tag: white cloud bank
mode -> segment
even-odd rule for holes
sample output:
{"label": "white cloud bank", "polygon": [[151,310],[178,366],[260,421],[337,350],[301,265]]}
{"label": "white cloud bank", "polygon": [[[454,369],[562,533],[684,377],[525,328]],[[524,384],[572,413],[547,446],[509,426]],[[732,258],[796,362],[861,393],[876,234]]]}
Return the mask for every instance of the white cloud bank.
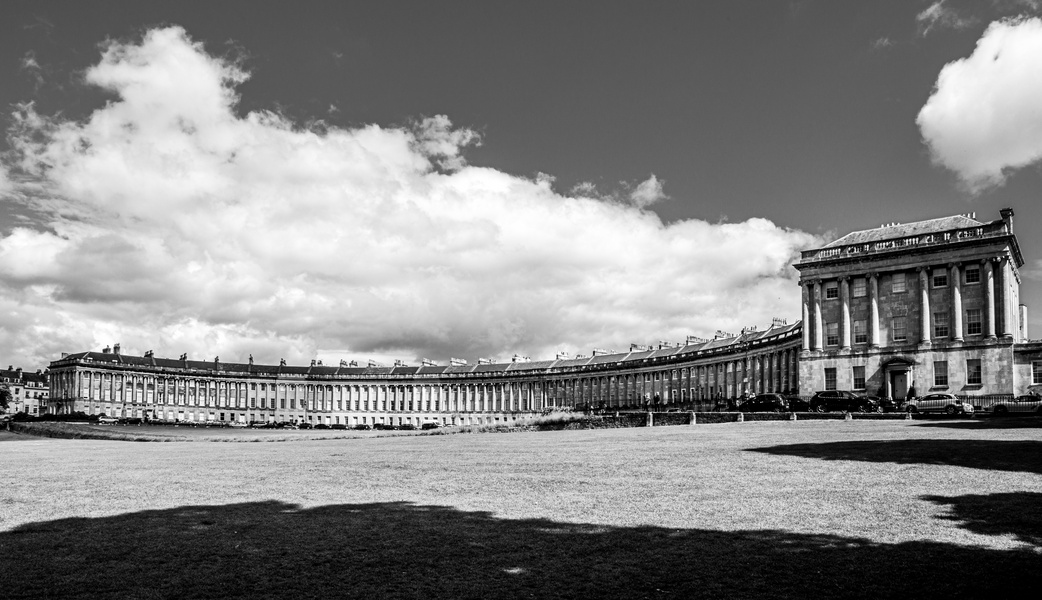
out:
{"label": "white cloud bank", "polygon": [[1004,183],[1007,172],[1036,163],[1042,156],[1042,21],[1038,18],[1021,18],[994,22],[984,32],[971,56],[947,64],[940,72],[934,91],[918,115],[917,122],[924,140],[929,147],[935,162],[955,171],[966,186],[973,192]]}
{"label": "white cloud bank", "polygon": [[461,151],[478,137],[437,115],[410,128],[307,129],[267,111],[235,116],[236,86],[249,76],[239,66],[209,55],[179,27],[151,30],[137,43],[109,43],[100,62],[86,72],[86,82],[114,92],[116,98],[81,122],[46,118],[23,106],[9,135],[16,151],[3,160],[9,175],[5,200],[25,203],[49,216],[37,229],[17,228],[0,240],[0,336],[9,362],[41,367],[64,351],[79,351],[121,341],[125,352],[242,360],[251,352],[258,361],[304,362],[313,357],[419,356],[508,357],[514,352],[545,358],[558,349],[574,351],[702,334],[799,314],[799,290],[789,264],[799,250],[821,240],[759,219],[718,225],[692,219],[669,224],[640,208],[665,196],[655,176],[635,188],[630,203],[555,194],[547,174],[528,179],[466,164]]}

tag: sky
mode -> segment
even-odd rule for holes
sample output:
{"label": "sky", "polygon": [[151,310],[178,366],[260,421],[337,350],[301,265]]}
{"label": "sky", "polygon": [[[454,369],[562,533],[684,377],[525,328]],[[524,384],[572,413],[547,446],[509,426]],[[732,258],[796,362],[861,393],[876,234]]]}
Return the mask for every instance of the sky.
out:
{"label": "sky", "polygon": [[1009,205],[1026,262],[1020,273],[1032,336],[1042,325],[1042,251],[1032,231],[1042,219],[1042,0],[571,2],[74,2],[6,0],[0,8],[0,361],[33,370],[61,356],[120,343],[124,353],[258,362],[361,361],[544,358],[742,330],[800,318],[798,254],[854,230],[971,212],[987,222]]}

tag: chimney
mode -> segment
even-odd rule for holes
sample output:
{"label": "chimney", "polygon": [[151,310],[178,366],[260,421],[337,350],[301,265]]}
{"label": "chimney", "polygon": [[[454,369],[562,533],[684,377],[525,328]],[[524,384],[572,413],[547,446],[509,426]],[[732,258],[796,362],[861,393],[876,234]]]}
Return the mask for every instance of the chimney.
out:
{"label": "chimney", "polygon": [[1013,234],[1013,218],[1014,212],[1012,208],[1004,208],[999,211],[1002,219],[1006,224],[1008,234]]}
{"label": "chimney", "polygon": [[316,366],[316,361],[315,359],[311,359],[311,365],[309,366],[313,367]]}
{"label": "chimney", "polygon": [[103,354],[107,354],[111,353],[111,349],[109,346],[105,346],[102,351]]}
{"label": "chimney", "polygon": [[113,353],[117,355],[121,354],[120,353],[120,345],[121,344],[117,343],[113,345]]}

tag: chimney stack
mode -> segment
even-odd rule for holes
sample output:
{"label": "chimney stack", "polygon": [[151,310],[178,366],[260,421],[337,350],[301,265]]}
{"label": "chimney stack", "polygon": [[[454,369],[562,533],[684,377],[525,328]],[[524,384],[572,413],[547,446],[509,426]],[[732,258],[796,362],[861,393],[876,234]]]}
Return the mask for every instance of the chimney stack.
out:
{"label": "chimney stack", "polygon": [[1013,218],[1014,212],[1012,208],[1004,208],[999,211],[1002,219],[1006,224],[1008,233],[1011,234],[1013,233]]}

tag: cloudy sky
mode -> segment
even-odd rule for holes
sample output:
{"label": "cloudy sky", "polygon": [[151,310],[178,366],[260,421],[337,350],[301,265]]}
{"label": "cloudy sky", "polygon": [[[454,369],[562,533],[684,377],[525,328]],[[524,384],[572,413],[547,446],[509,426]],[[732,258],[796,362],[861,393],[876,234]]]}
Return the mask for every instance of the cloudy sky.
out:
{"label": "cloudy sky", "polygon": [[1022,297],[1032,311],[1032,335],[1042,326],[1042,251],[1033,232],[1042,219],[1042,0],[605,2],[178,2],[7,2],[0,3],[0,153],[0,362],[38,369],[61,354],[121,342],[124,352],[259,361],[403,360],[554,355],[669,340],[800,318],[799,290],[791,263],[799,251],[853,230],[968,212],[988,221],[1012,205],[1026,260]]}

